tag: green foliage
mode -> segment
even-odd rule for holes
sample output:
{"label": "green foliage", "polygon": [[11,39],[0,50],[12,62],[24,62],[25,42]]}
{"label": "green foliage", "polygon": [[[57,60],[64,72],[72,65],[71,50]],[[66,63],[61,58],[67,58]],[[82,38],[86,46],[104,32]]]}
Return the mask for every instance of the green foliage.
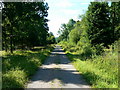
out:
{"label": "green foliage", "polygon": [[58,44],[60,45],[64,48],[62,49],[69,50],[70,50],[72,46],[73,48],[74,46],[74,45],[66,41],[62,41]]}
{"label": "green foliage", "polygon": [[[67,54],[69,58],[72,62],[77,70],[81,73],[82,73],[82,74],[87,81],[91,84],[93,88],[118,88],[118,60],[117,49],[114,49],[114,52],[111,50],[108,51],[106,48],[105,51],[102,55],[97,55],[93,54],[91,58],[86,58],[86,57],[88,53],[85,53],[85,55],[78,54],[79,50],[73,51],[75,52],[70,52],[68,47],[68,50],[67,48],[65,49]],[[118,42],[116,42],[112,45],[117,48]],[[64,48],[65,45],[61,43],[61,44]],[[87,48],[88,50],[90,49],[88,48]]]}
{"label": "green foliage", "polygon": [[48,30],[48,26],[47,24],[48,20],[46,18],[48,14],[47,9],[48,11],[48,7],[49,8],[47,3],[41,2],[36,2],[31,3],[29,2],[3,2],[4,6],[4,8],[2,8],[2,32],[3,38],[2,42],[3,46],[3,50],[7,50],[6,51],[10,50],[11,52],[12,53],[14,49],[20,48],[24,49],[27,48],[31,48],[35,46],[42,45],[46,45],[46,41]]}
{"label": "green foliage", "polygon": [[90,43],[90,39],[89,41],[88,36],[85,30],[84,30],[81,35],[79,42],[78,41],[76,48],[77,46],[79,51],[78,52],[82,55],[87,55],[87,57],[92,56],[90,55],[94,54],[94,52],[91,44]]}
{"label": "green foliage", "polygon": [[[87,17],[88,26],[87,31],[89,38],[90,39],[92,44],[94,45],[103,43],[104,46],[106,46],[112,43],[110,40],[111,38],[111,34],[112,32],[110,30],[110,23],[109,12],[109,8],[108,3],[104,2],[91,2],[91,3],[88,8],[87,14],[86,18]],[[109,36],[109,40],[108,38]]]}
{"label": "green foliage", "polygon": [[56,42],[55,38],[52,32],[51,31],[48,35],[47,39],[47,43],[50,44],[55,44]]}
{"label": "green foliage", "polygon": [[57,40],[59,42],[63,40],[66,41],[68,40],[69,34],[72,29],[74,29],[74,25],[76,22],[72,19],[71,18],[67,24],[61,24],[61,28],[59,29],[58,34],[60,35]]}
{"label": "green foliage", "polygon": [[119,39],[120,38],[119,34],[120,36],[120,31],[119,33],[120,30],[118,31],[120,24],[120,13],[119,15],[120,9],[120,1],[118,2],[111,2],[110,12],[110,16],[111,24],[112,34],[114,34],[112,38],[114,39],[112,39],[113,43],[114,41]]}
{"label": "green foliage", "polygon": [[3,88],[19,88],[24,86],[24,85],[27,80],[27,78],[26,80],[27,76],[25,72],[21,70],[16,68],[16,70],[12,70],[3,75],[3,83],[4,81],[3,85],[4,83]]}
{"label": "green foliage", "polygon": [[61,27],[58,32],[60,35],[58,38],[58,42],[62,41],[60,40],[65,40],[66,41],[67,40],[67,36],[69,33],[68,32],[67,25],[65,24],[61,24]]}
{"label": "green foliage", "polygon": [[114,33],[115,37],[113,37],[117,40],[119,40],[120,38],[120,23],[119,25],[115,27]]}
{"label": "green foliage", "polygon": [[[87,55],[84,53],[88,53],[88,56],[91,56],[93,54],[98,54],[96,55],[102,54],[104,47],[105,47],[109,48],[109,44],[110,46],[114,41],[119,39],[119,23],[118,16],[119,16],[118,12],[114,11],[115,8],[115,11],[118,7],[119,9],[119,2],[117,3],[113,3],[113,5],[110,7],[109,7],[107,2],[91,2],[91,3],[88,8],[88,10],[84,15],[80,16],[81,20],[82,21],[77,21],[75,25],[73,30],[68,30],[66,31],[70,31],[69,34],[69,39],[68,37],[66,41],[66,38],[62,37],[63,33],[66,36],[68,36],[62,32],[59,38],[62,40],[69,42],[69,46],[72,45],[76,45],[75,49],[73,46],[71,49],[72,49],[71,51],[74,51],[78,49],[80,50],[78,51],[80,54]],[[113,22],[112,19],[118,20],[115,25],[114,28],[111,27]],[[118,6],[114,6],[114,4],[117,5]],[[114,14],[114,18],[113,16]],[[69,49],[70,50],[70,47]]]}
{"label": "green foliage", "polygon": [[80,36],[80,30],[79,30],[75,28],[76,29],[71,30],[71,32],[69,34],[69,39],[70,43],[77,44],[78,40],[79,42]]}
{"label": "green foliage", "polygon": [[107,55],[101,56],[96,56],[96,57],[92,59],[88,59],[88,60],[84,62],[78,59],[78,60],[74,62],[76,63],[74,63],[76,68],[81,72],[83,73],[83,75],[90,84],[93,84],[91,85],[95,88],[118,88],[118,82],[117,84],[118,78],[118,66],[117,55],[116,53],[112,53],[111,55],[111,51],[110,53],[107,53]]}
{"label": "green foliage", "polygon": [[70,19],[67,25],[69,32],[73,29],[74,29],[74,25],[77,24],[75,23],[77,22],[72,19]]}
{"label": "green foliage", "polygon": [[[92,86],[92,87],[97,88],[118,88],[118,45],[118,41],[120,37],[120,24],[119,15],[120,2],[112,2],[110,7],[109,7],[107,2],[91,2],[91,3],[88,8],[88,10],[85,14],[80,16],[81,21],[77,21],[75,25],[74,24],[74,29],[72,29],[69,33],[69,37],[67,41],[61,41],[59,44],[63,47],[71,61],[72,61],[77,70],[81,73]],[[62,40],[64,39],[63,37]],[[78,32],[79,30],[79,34]]]}
{"label": "green foliage", "polygon": [[5,88],[25,88],[25,85],[27,82],[36,71],[40,65],[44,62],[45,58],[49,55],[50,51],[53,50],[53,46],[49,46],[45,47],[36,47],[30,51],[31,50],[21,51],[14,51],[14,54],[5,53],[5,55],[3,52],[2,70],[2,75],[3,83],[2,81],[3,86],[3,90]]}

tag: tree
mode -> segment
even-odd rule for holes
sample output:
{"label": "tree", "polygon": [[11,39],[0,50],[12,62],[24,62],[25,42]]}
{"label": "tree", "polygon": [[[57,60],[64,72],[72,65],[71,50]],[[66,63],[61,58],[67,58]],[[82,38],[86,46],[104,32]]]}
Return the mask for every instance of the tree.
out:
{"label": "tree", "polygon": [[48,16],[48,12],[47,11],[49,8],[47,3],[41,2],[32,2],[34,3],[26,2],[3,2],[4,6],[4,8],[2,8],[2,25],[3,31],[2,29],[3,37],[3,49],[7,50],[5,51],[10,50],[12,54],[13,53],[13,49],[21,47],[23,50],[25,47],[29,47],[31,48],[35,46],[41,45],[45,45],[47,44],[47,40],[46,40],[48,32],[49,29],[47,24],[48,20],[45,18]]}
{"label": "tree", "polygon": [[120,10],[120,2],[111,2],[110,13],[111,27],[112,35],[113,33],[112,38],[113,38],[111,42],[112,42],[112,43],[120,38],[120,28],[119,30],[120,22],[120,12],[119,14]]}
{"label": "tree", "polygon": [[111,40],[110,42],[111,36],[110,23],[110,19],[109,15],[110,15],[109,11],[109,7],[107,2],[91,2],[91,3],[88,8],[87,15],[86,14],[88,25],[87,32],[90,40],[91,40],[92,45],[100,44],[103,43],[103,45],[107,47],[110,43],[111,45]]}
{"label": "tree", "polygon": [[48,32],[47,43],[50,44],[55,44],[56,42],[55,37],[51,31],[49,34]]}
{"label": "tree", "polygon": [[73,28],[74,30],[74,26],[76,23],[76,21],[72,19],[70,19],[67,25],[67,26],[69,33]]}
{"label": "tree", "polygon": [[61,24],[61,28],[59,29],[58,34],[61,36],[58,37],[58,41],[62,41],[63,40],[67,41],[69,36],[68,36],[71,30],[75,28],[74,27],[75,23],[77,22],[72,19],[71,18],[67,24]]}
{"label": "tree", "polygon": [[72,32],[69,33],[69,37],[70,43],[72,43],[76,45],[77,43],[80,39],[80,30],[76,28],[70,31]]}
{"label": "tree", "polygon": [[69,35],[69,39],[70,43],[75,44],[76,45],[80,39],[81,33],[82,32],[81,27],[81,21],[77,21],[75,25],[74,23],[74,29],[70,31]]}

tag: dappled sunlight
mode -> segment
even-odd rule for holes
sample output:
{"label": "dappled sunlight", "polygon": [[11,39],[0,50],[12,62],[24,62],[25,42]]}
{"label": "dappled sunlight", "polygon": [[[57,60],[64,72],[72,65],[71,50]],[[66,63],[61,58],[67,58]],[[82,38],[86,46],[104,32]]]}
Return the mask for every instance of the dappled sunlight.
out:
{"label": "dappled sunlight", "polygon": [[[4,56],[3,55],[2,63],[3,65],[2,70],[4,82],[3,86],[4,88],[11,87],[24,87],[25,84],[30,77],[35,73],[39,66],[43,63],[45,59],[49,54],[50,48],[49,49],[47,48],[42,51],[37,50],[39,51],[24,50],[26,51],[16,51],[11,55],[12,54],[8,54]],[[21,73],[21,74],[18,73],[17,75],[17,71]],[[12,77],[16,76],[16,78],[14,78]],[[14,75],[12,74],[13,72],[14,74]],[[22,79],[23,77],[24,79],[24,80]],[[12,78],[10,78],[11,76]],[[23,73],[25,74],[22,74]],[[20,83],[22,84],[19,84]]]}
{"label": "dappled sunlight", "polygon": [[117,50],[113,51],[115,52],[109,50],[109,53],[108,50],[103,53],[101,54],[103,55],[94,55],[91,57],[89,58],[85,56],[87,55],[82,55],[78,53],[74,54],[76,53],[71,52],[67,53],[68,58],[72,61],[70,62],[73,62],[74,65],[77,70],[82,73],[82,74],[87,81],[92,85],[93,85],[94,82],[94,86],[92,87],[99,88],[97,87],[102,87],[117,88],[118,86],[118,82],[117,84],[118,78],[118,61]]}
{"label": "dappled sunlight", "polygon": [[2,34],[2,38],[0,38],[1,43],[0,60],[1,61],[2,79],[3,79],[2,86],[3,89],[16,88],[58,88],[62,89],[66,88],[84,88],[88,89],[93,88],[118,88],[118,83],[119,79],[118,75],[119,61],[119,56],[120,30],[120,2],[116,2],[105,0],[96,0],[92,1],[88,0],[84,2],[84,0],[63,0],[65,1],[57,0],[38,0],[41,2],[33,2],[36,0],[27,0],[31,2],[18,2],[14,3],[9,1],[7,2],[1,2],[1,9],[0,11],[2,15],[1,18],[2,22],[1,23],[2,33],[0,33],[0,37]]}
{"label": "dappled sunlight", "polygon": [[[64,51],[60,49],[62,48],[60,46],[56,46],[56,47],[51,54],[44,63],[39,69],[30,81],[30,82],[27,87],[30,88],[45,88],[47,85],[47,88],[52,88],[57,85],[59,86],[56,88],[74,88],[72,87],[77,88],[90,88],[90,87],[83,78],[77,70],[76,72],[76,70],[68,59],[64,53],[63,55]],[[52,86],[51,84],[52,82]]]}
{"label": "dappled sunlight", "polygon": [[[39,84],[40,85],[42,85],[42,83],[48,84],[54,80],[56,79],[61,81],[63,84],[63,86],[61,87],[68,86],[67,87],[70,85],[66,86],[68,85],[66,84],[72,84],[75,88],[79,88],[79,87],[83,88],[87,88],[90,86],[85,86],[89,84],[85,83],[85,82],[79,74],[79,73],[74,70],[66,70],[58,68],[54,68],[56,67],[52,68],[43,68],[45,69],[41,68],[40,70],[33,78],[31,81],[31,82],[28,87],[31,86],[29,87],[33,88],[37,85],[33,86],[30,85],[34,85],[37,81]],[[38,73],[39,76],[37,76]],[[38,85],[37,87],[39,87]]]}

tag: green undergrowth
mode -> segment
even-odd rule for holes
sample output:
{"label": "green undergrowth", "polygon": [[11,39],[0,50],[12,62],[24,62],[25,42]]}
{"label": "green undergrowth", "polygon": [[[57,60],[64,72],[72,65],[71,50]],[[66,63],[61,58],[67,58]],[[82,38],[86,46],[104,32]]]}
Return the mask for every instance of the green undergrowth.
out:
{"label": "green undergrowth", "polygon": [[2,85],[3,89],[6,88],[25,88],[25,85],[27,82],[31,77],[37,70],[39,66],[43,63],[46,58],[50,53],[53,49],[53,44],[52,46],[42,47],[35,47],[35,48],[31,50],[27,50],[21,51],[23,50],[14,51],[14,53],[13,54],[7,53],[6,54],[3,50],[2,57],[2,75],[3,81]]}
{"label": "green undergrowth", "polygon": [[106,48],[105,52],[100,55],[92,55],[91,57],[87,57],[87,55],[83,55],[77,52],[79,52],[77,49],[75,52],[75,47],[72,46],[72,51],[70,51],[70,46],[67,47],[67,46],[60,44],[64,49],[66,52],[68,57],[71,61],[75,67],[83,76],[86,80],[91,86],[93,88],[118,88],[118,54],[116,49],[115,51],[107,50]]}

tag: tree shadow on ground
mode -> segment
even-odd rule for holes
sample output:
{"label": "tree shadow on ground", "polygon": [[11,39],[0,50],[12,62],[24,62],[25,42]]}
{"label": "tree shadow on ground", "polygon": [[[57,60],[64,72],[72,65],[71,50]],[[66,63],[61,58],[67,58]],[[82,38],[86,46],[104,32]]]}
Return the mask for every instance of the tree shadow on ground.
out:
{"label": "tree shadow on ground", "polygon": [[3,73],[7,72],[12,69],[18,68],[25,71],[27,73],[28,72],[32,72],[27,75],[30,76],[34,70],[35,71],[36,71],[39,65],[37,64],[35,63],[37,62],[33,62],[35,61],[31,59],[35,58],[40,60],[38,61],[41,62],[40,66],[43,62],[43,58],[44,60],[47,56],[45,54],[38,52],[30,53],[32,52],[25,52],[25,54],[20,55],[18,54],[8,55],[2,58],[3,63],[2,70]]}
{"label": "tree shadow on ground", "polygon": [[26,74],[27,78],[31,78],[34,73],[38,70],[38,68],[44,61],[47,56],[46,53],[39,52],[39,50],[36,52],[31,52],[23,51],[19,51],[16,53],[9,55],[3,56],[2,59],[2,70],[4,82],[1,84],[3,84],[3,88],[7,88],[7,87],[9,88],[14,87],[12,88],[17,88],[19,87],[20,88],[24,86],[22,85],[16,80],[14,79],[13,81],[13,78],[9,78],[11,77],[7,78],[3,75],[6,74],[11,75],[7,73],[11,71],[17,71],[15,70],[22,72],[23,70]]}
{"label": "tree shadow on ground", "polygon": [[47,82],[52,81],[56,79],[60,80],[64,86],[64,84],[73,84],[78,85],[82,87],[84,87],[81,85],[88,85],[80,74],[76,73],[76,71],[74,70],[66,70],[58,68],[50,68],[52,69],[45,68],[41,68],[39,72],[35,75],[31,81],[36,82],[34,81],[38,81]]}
{"label": "tree shadow on ground", "polygon": [[[69,63],[71,63],[70,59],[69,61],[66,55],[62,49],[61,51],[61,47],[57,47],[57,49],[53,50],[53,51],[49,57],[48,59],[47,57],[47,59],[43,65],[44,66],[43,67],[40,67],[38,71],[33,77],[31,80],[33,82],[39,81],[43,82],[47,82],[52,81],[56,79],[60,80],[63,84],[72,84],[77,85],[81,87],[85,86],[83,85],[88,85],[84,79],[83,79],[82,75],[80,75],[74,68],[73,70],[73,66]],[[54,64],[59,67],[60,64],[61,65],[66,66],[62,68],[53,67],[47,68],[44,67],[45,66],[49,66],[50,64],[52,67],[52,63],[54,66]],[[58,60],[60,61],[59,64],[59,65],[58,64],[54,63]],[[69,69],[64,69],[67,68]]]}

